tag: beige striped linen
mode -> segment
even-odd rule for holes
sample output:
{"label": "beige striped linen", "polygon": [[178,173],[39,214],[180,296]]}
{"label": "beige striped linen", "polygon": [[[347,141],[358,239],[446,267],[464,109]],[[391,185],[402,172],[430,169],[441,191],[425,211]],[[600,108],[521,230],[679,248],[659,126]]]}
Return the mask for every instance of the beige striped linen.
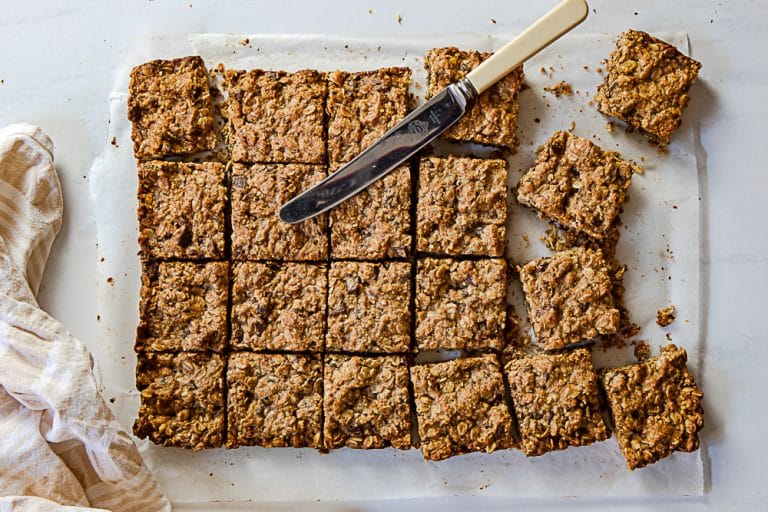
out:
{"label": "beige striped linen", "polygon": [[170,511],[169,502],[144,463],[130,437],[121,427],[99,394],[92,370],[93,361],[85,346],[54,319],[39,308],[35,298],[52,243],[61,225],[62,207],[61,189],[53,164],[53,144],[39,128],[26,124],[16,124],[0,130],[0,511],[57,510]]}

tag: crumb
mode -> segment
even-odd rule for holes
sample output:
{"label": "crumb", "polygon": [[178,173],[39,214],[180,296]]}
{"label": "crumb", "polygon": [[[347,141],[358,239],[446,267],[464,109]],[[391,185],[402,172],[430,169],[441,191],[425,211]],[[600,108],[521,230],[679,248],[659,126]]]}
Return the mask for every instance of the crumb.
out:
{"label": "crumb", "polygon": [[372,9],[368,9],[368,13],[371,14],[373,14],[373,10]]}
{"label": "crumb", "polygon": [[557,97],[559,97],[563,95],[568,96],[573,96],[573,91],[572,87],[570,83],[564,81],[560,81],[559,83],[553,86],[545,87],[544,88],[545,91],[552,93]]}
{"label": "crumb", "polygon": [[398,14],[396,20],[397,18],[397,23],[400,24],[402,23],[402,18],[400,14]]}
{"label": "crumb", "polygon": [[100,258],[100,262],[104,263],[103,262],[106,260],[104,259],[106,258],[102,257]]}
{"label": "crumb", "polygon": [[244,38],[238,43],[243,46],[247,46],[250,42],[249,38]]}
{"label": "crumb", "polygon": [[541,121],[541,119],[537,117],[537,118],[534,119],[535,124],[536,123],[540,123]]}
{"label": "crumb", "polygon": [[96,318],[97,322],[100,321],[101,317],[100,315],[96,315]]}
{"label": "crumb", "polygon": [[110,403],[114,404],[116,400],[116,398],[114,397],[112,397],[109,399]]}
{"label": "crumb", "polygon": [[665,338],[669,341],[671,342],[672,340],[671,334],[668,332],[666,333],[665,334]]}
{"label": "crumb", "polygon": [[671,324],[675,320],[676,316],[676,309],[674,305],[670,305],[657,311],[656,319],[656,323],[660,326],[665,327]]}
{"label": "crumb", "polygon": [[610,133],[613,133],[614,123],[610,121],[608,121],[605,126],[606,131]]}
{"label": "crumb", "polygon": [[589,69],[590,69],[588,65],[583,65],[583,69],[587,71],[589,71]]}
{"label": "crumb", "polygon": [[106,280],[109,285],[114,285],[114,281],[113,277],[108,277],[107,280]]}
{"label": "crumb", "polygon": [[116,137],[113,137],[110,143],[111,143],[114,147],[119,148],[119,143],[118,145]]}
{"label": "crumb", "polygon": [[570,132],[572,133],[575,129],[575,121],[572,120],[570,124],[569,131]]}
{"label": "crumb", "polygon": [[491,22],[494,24],[498,23],[497,22],[494,18],[491,18]]}
{"label": "crumb", "polygon": [[603,71],[602,67],[598,66],[596,69],[596,72],[600,74],[604,73],[603,72]]}
{"label": "crumb", "polygon": [[633,342],[634,348],[634,355],[637,360],[640,361],[647,359],[650,355],[651,350],[649,344],[644,340],[640,340]]}
{"label": "crumb", "polygon": [[547,73],[546,68],[542,66],[540,69],[540,73],[543,75],[546,75]]}

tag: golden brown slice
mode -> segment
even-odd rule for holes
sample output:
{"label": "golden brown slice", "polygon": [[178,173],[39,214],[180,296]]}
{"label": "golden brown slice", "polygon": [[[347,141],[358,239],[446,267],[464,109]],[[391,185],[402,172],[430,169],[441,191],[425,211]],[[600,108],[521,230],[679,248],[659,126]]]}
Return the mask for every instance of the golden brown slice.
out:
{"label": "golden brown slice", "polygon": [[602,239],[610,235],[612,226],[626,200],[633,172],[643,172],[637,165],[621,159],[618,153],[603,150],[588,140],[563,131],[558,131],[538,150],[536,163],[520,180],[517,190],[517,201],[538,211],[544,216],[565,226],[585,233],[593,238]]}
{"label": "golden brown slice", "polygon": [[143,268],[139,320],[135,346],[136,351],[208,351],[221,352],[227,345],[227,300],[229,281],[227,262],[195,263],[191,262],[144,263]]}
{"label": "golden brown slice", "polygon": [[128,106],[128,117],[132,124],[132,136],[135,157],[140,160],[179,155],[184,155],[214,149],[217,143],[215,129],[214,112],[206,67],[201,57],[192,56],[171,60],[155,60],[133,68],[130,76]]}
{"label": "golden brown slice", "polygon": [[507,268],[504,259],[492,259],[465,261],[427,258],[418,261],[416,280],[416,319],[415,338],[418,351],[455,349],[478,350],[499,350],[503,348],[506,311]]}
{"label": "golden brown slice", "polygon": [[370,449],[391,446],[401,449],[409,449],[411,444],[410,431],[410,411],[408,389],[409,380],[406,359],[400,356],[366,357],[342,355],[326,355],[324,370],[324,436],[326,448],[337,448],[343,446],[360,449]]}
{"label": "golden brown slice", "polygon": [[261,354],[246,352],[238,352],[229,354],[227,373],[228,392],[227,399],[228,429],[226,448],[242,446],[285,447],[303,447],[322,448],[322,364],[319,355],[273,354]]}
{"label": "golden brown slice", "polygon": [[498,159],[483,159],[450,157],[446,158],[430,157],[422,159],[420,164],[417,209],[417,250],[425,253],[456,256],[461,255],[504,256],[506,240],[507,191],[506,180],[507,176],[506,161]]}
{"label": "golden brown slice", "polygon": [[232,130],[230,143],[233,162],[248,163],[325,163],[325,141],[323,112],[327,91],[325,74],[312,70],[303,70],[292,73],[256,69],[248,71],[226,70],[224,77],[224,89],[227,94],[227,113]]}
{"label": "golden brown slice", "polygon": [[615,334],[619,329],[620,315],[614,304],[610,274],[601,252],[579,248],[557,253],[550,257],[539,258],[528,263],[520,269],[520,277],[530,318],[537,338],[544,348],[550,350],[589,340],[601,335]]}
{"label": "golden brown slice", "polygon": [[134,434],[140,438],[148,438],[156,444],[197,450],[218,447],[223,444],[225,419],[224,388],[224,361],[220,355],[208,353],[150,353],[138,354],[136,383],[141,396],[141,404],[133,428]]}
{"label": "golden brown slice", "polygon": [[693,377],[686,367],[687,357],[686,351],[671,344],[661,349],[660,355],[638,363],[617,368],[600,370],[600,379],[607,397],[619,446],[631,470],[659,461],[675,451],[692,452],[699,448],[698,433],[703,425],[702,393],[697,387]]}
{"label": "golden brown slice", "polygon": [[444,362],[412,366],[411,379],[413,384],[419,433],[424,458],[430,460],[442,460],[455,455],[477,451],[490,452],[515,446],[512,421],[504,396],[504,388],[501,371],[495,356],[488,355],[480,357],[467,358]]}
{"label": "golden brown slice", "polygon": [[671,45],[640,31],[629,30],[621,35],[607,61],[605,81],[598,88],[595,98],[598,110],[604,114],[620,119],[641,130],[662,144],[669,144],[672,135],[681,125],[684,110],[689,100],[688,92],[697,77],[702,64],[684,55]]}
{"label": "golden brown slice", "polygon": [[409,306],[411,291],[410,276],[411,264],[406,262],[355,262],[333,261],[331,265],[329,276],[328,307],[328,326],[326,338],[326,348],[330,351],[373,353],[406,353],[410,347],[410,313]]}
{"label": "golden brown slice", "polygon": [[325,265],[294,263],[270,263],[242,262],[233,264],[233,278],[231,315],[232,333],[231,346],[238,349],[299,351],[318,352],[323,350],[327,279]]}
{"label": "golden brown slice", "polygon": [[506,363],[505,370],[509,383],[511,396],[523,450],[527,456],[541,455],[547,452],[565,449],[570,446],[583,446],[607,439],[609,434],[601,415],[598,394],[597,374],[592,366],[590,353],[585,349],[578,349],[573,351],[556,354],[543,354],[512,360]]}
{"label": "golden brown slice", "polygon": [[159,161],[139,163],[138,170],[139,179],[138,198],[139,243],[142,257],[157,259],[182,258],[193,260],[223,258],[224,251],[225,208],[227,197],[224,166],[220,163],[208,162],[199,164]]}

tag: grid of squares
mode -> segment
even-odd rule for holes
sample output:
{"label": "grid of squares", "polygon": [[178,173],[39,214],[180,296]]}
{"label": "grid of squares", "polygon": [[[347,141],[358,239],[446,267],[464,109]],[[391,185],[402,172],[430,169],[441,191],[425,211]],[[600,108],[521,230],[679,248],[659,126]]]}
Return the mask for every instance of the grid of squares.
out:
{"label": "grid of squares", "polygon": [[[506,295],[509,273],[505,257],[507,208],[506,161],[435,155],[411,161],[337,209],[298,225],[284,225],[276,215],[280,204],[326,177],[403,117],[411,106],[409,69],[389,68],[359,73],[225,71],[224,87],[230,134],[228,163],[148,160],[140,149],[146,132],[163,141],[163,126],[152,127],[152,118],[162,121],[180,107],[167,97],[143,126],[141,112],[132,111],[139,164],[139,237],[143,269],[139,325],[136,338],[137,384],[142,400],[133,432],[158,444],[196,449],[218,447],[409,448],[420,443],[426,459],[439,460],[462,453],[521,447],[528,456],[604,440],[608,435],[599,412],[596,374],[586,349],[506,359]],[[194,58],[142,65],[132,76],[131,97],[143,94],[141,79],[201,65]],[[438,65],[472,67],[485,56],[445,49],[443,63],[435,52],[426,63],[431,78],[442,76]],[[415,365],[416,353],[461,349],[465,356],[449,361]],[[515,111],[506,118],[513,141],[521,69],[508,80]],[[190,156],[200,148],[191,143],[153,153],[152,158]],[[212,94],[201,95],[192,106],[192,117],[209,114]],[[195,139],[196,121],[187,119],[173,129]],[[575,399],[579,415],[588,416],[583,426],[571,422]],[[411,439],[414,417],[420,438]]]}
{"label": "grid of squares", "polygon": [[[143,401],[135,432],[161,444],[197,449],[218,446],[397,448],[411,448],[412,400],[410,390],[414,355],[421,351],[460,348],[494,355],[503,345],[507,269],[504,259],[506,204],[506,161],[437,157],[407,163],[356,197],[328,213],[296,225],[284,225],[275,214],[282,203],[325,178],[406,115],[413,103],[409,90],[412,72],[406,68],[386,68],[359,73],[225,71],[223,85],[230,134],[230,163],[151,160],[139,164],[139,215],[143,270],[140,315],[136,344]],[[195,413],[170,394],[170,409],[159,393],[167,385],[193,402],[202,395],[216,404],[216,421],[207,421],[205,435],[182,437],[176,432],[196,421]],[[440,197],[452,180],[459,197]],[[190,377],[185,376],[191,365],[212,361]],[[428,303],[418,297],[441,296],[445,290],[445,300]],[[183,393],[182,386],[194,386],[195,394]],[[464,242],[448,246],[447,241],[454,236]],[[491,372],[501,380],[498,362]]]}

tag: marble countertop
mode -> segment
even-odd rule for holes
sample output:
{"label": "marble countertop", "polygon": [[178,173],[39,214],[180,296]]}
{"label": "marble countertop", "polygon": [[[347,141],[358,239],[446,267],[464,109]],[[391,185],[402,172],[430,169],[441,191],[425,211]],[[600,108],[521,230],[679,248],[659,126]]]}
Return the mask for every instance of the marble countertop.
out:
{"label": "marble countertop", "polygon": [[[674,506],[684,510],[768,510],[768,475],[763,466],[768,449],[760,434],[768,419],[764,393],[768,388],[768,316],[764,312],[768,282],[768,235],[760,223],[765,218],[768,172],[762,152],[768,115],[768,72],[758,59],[768,45],[768,7],[759,0],[704,1],[696,0],[663,1],[593,0],[585,31],[615,33],[631,27],[652,32],[683,30],[689,32],[693,56],[704,63],[686,118],[698,120],[699,161],[705,180],[701,183],[703,243],[702,272],[704,359],[700,379],[705,395],[706,425],[704,431],[707,493],[702,497],[623,501],[592,499],[511,500],[461,497],[455,499],[313,504],[316,510],[463,509],[473,507],[498,511],[512,506],[556,511],[564,505],[576,510],[613,510],[620,505],[630,510],[655,510]],[[104,149],[107,134],[108,100],[122,54],[133,39],[144,35],[199,32],[273,33],[315,33],[388,36],[457,33],[515,33],[548,8],[548,3],[493,0],[469,4],[451,1],[354,0],[258,2],[170,1],[105,2],[98,0],[55,2],[30,0],[4,4],[0,25],[0,126],[23,120],[40,125],[54,140],[66,207],[63,230],[55,243],[40,293],[40,303],[86,344],[93,346],[96,321],[96,232],[89,192],[89,171],[94,158]],[[268,510],[290,510],[297,504],[269,505]]]}

